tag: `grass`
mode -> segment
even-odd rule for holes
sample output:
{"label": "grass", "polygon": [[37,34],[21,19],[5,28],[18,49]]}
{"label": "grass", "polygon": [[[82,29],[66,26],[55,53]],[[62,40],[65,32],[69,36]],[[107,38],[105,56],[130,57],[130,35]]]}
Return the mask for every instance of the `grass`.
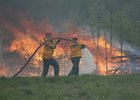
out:
{"label": "grass", "polygon": [[36,77],[28,78],[18,77],[9,79],[4,77],[0,77],[0,100],[140,100],[140,75],[134,75],[114,76],[101,76],[87,75],[83,75],[85,76],[71,77],[61,77],[55,78],[51,77],[47,78]]}

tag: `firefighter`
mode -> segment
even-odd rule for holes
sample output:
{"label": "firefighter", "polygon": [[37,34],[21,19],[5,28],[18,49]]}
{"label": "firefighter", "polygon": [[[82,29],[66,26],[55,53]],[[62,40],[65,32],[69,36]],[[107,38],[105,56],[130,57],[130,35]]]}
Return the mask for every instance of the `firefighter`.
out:
{"label": "firefighter", "polygon": [[51,64],[54,68],[54,76],[58,76],[59,74],[59,65],[56,60],[53,56],[54,48],[55,50],[56,46],[60,41],[60,39],[59,39],[56,41],[52,40],[52,33],[48,31],[46,34],[46,38],[45,36],[44,41],[48,40],[48,41],[44,46],[42,55],[43,63],[43,69],[42,76],[47,76],[49,68],[49,67]]}
{"label": "firefighter", "polygon": [[75,76],[79,75],[79,67],[80,59],[82,55],[82,48],[83,50],[86,46],[83,44],[78,43],[78,38],[76,34],[74,34],[72,38],[73,41],[71,45],[70,46],[70,58],[73,65],[73,66],[69,74],[70,75],[75,75]]}

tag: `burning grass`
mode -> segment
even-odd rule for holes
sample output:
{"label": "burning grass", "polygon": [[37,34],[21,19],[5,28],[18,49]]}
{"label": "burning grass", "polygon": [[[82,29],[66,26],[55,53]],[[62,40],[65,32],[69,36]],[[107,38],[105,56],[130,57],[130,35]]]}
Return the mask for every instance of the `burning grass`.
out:
{"label": "burning grass", "polygon": [[1,65],[0,66],[0,76],[8,76],[9,71],[5,66]]}
{"label": "burning grass", "polygon": [[21,77],[9,79],[2,77],[0,79],[0,90],[1,88],[0,95],[0,99],[3,100],[17,100],[15,99],[24,100],[46,100],[44,99],[51,100],[140,100],[140,88],[139,90],[140,84],[140,76],[138,75],[134,75],[114,76],[93,76],[85,75],[87,76],[69,77],[49,78],[40,78],[36,77],[30,78],[23,78]]}
{"label": "burning grass", "polygon": [[[110,70],[114,67],[116,67],[121,66],[115,63],[119,61],[115,60],[114,60],[112,64],[112,56],[120,56],[122,52],[115,47],[112,47],[112,55],[110,52],[110,43],[107,43],[107,42],[103,36],[100,36],[99,39],[98,44],[95,42],[97,42],[97,38],[95,36],[93,41],[93,38],[88,36],[90,34],[88,31],[82,32],[78,27],[70,28],[65,32],[61,33],[56,33],[53,26],[50,26],[52,25],[45,20],[47,19],[42,19],[42,21],[37,22],[30,18],[26,13],[16,11],[18,12],[14,13],[15,14],[7,13],[8,15],[15,19],[12,21],[5,17],[1,15],[0,16],[1,21],[0,26],[4,27],[9,33],[10,34],[9,37],[13,36],[13,39],[8,41],[8,46],[4,52],[13,54],[13,52],[21,56],[12,58],[7,61],[3,61],[6,63],[4,64],[7,68],[7,62],[9,62],[11,61],[13,65],[9,67],[10,72],[11,70],[18,71],[18,69],[14,66],[23,66],[23,65],[32,54],[42,41],[44,36],[44,34],[47,30],[51,30],[54,34],[53,33],[54,37],[59,37],[70,38],[70,37],[73,32],[78,34],[79,36],[79,40],[82,44],[83,42],[91,52],[93,54],[94,60],[93,62],[97,64],[97,74],[102,75],[106,75],[107,71],[106,67],[106,63],[107,61],[107,66],[109,71]],[[56,49],[54,53],[54,57],[57,58],[61,58],[67,55],[67,58],[69,58],[69,45],[70,43],[65,42],[67,41],[62,41]],[[28,66],[30,66],[32,69],[33,70],[36,68],[38,68],[39,72],[42,68],[41,57],[41,50],[39,50],[36,54],[31,61]],[[26,76],[29,75],[33,75],[36,73],[31,73],[25,72],[25,75],[22,76]],[[16,60],[21,63],[13,63],[13,61],[17,61]],[[60,62],[65,62],[61,60],[63,59],[57,59],[62,61]],[[123,56],[126,54],[122,53],[122,57]],[[124,59],[128,60],[130,59],[126,58]],[[97,45],[98,47],[98,53],[97,50]],[[106,55],[108,59],[106,60]],[[12,72],[13,74],[16,72]],[[20,61],[18,60],[21,59]],[[60,66],[62,65],[61,63]],[[105,50],[106,48],[106,52]]]}

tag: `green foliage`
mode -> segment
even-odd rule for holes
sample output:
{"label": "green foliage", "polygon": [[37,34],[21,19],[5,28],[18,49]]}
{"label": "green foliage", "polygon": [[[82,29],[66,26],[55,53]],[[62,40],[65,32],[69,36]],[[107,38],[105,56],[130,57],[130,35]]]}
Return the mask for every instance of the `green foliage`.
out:
{"label": "green foliage", "polygon": [[35,77],[31,78],[25,78],[19,77],[10,79],[6,78],[0,78],[0,100],[48,100],[140,100],[140,88],[139,90],[140,84],[139,75],[134,75],[114,76],[101,76],[83,75],[85,76],[71,77],[64,77],[52,78],[54,77],[46,78]]}

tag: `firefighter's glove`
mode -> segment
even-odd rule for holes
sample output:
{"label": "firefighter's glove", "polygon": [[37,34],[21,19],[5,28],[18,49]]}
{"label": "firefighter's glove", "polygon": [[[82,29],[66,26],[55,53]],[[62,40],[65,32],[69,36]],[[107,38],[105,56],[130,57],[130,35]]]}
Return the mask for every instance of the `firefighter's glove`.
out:
{"label": "firefighter's glove", "polygon": [[82,49],[86,48],[86,45],[82,44],[81,46],[81,50]]}
{"label": "firefighter's glove", "polygon": [[57,40],[56,43],[57,45],[61,40],[61,38]]}

